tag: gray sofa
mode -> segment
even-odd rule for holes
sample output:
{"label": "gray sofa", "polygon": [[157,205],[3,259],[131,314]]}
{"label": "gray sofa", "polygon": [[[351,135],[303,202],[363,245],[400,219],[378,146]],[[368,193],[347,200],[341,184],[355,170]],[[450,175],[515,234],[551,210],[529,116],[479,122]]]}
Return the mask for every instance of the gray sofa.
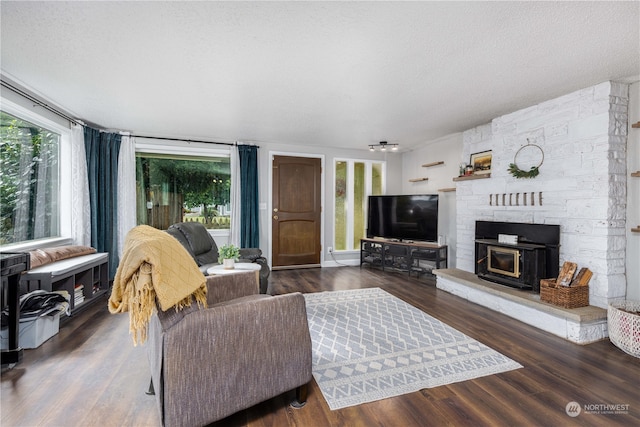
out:
{"label": "gray sofa", "polygon": [[164,426],[198,426],[208,424],[288,391],[296,389],[296,400],[294,406],[304,404],[307,384],[312,378],[312,353],[304,297],[299,293],[272,296],[258,294],[255,284],[255,273],[249,272],[230,275],[208,276],[207,280],[209,308],[200,310],[194,304],[180,311],[172,309],[154,314],[149,325],[147,349],[152,375],[152,383]]}
{"label": "gray sofa", "polygon": [[[219,264],[218,259],[219,257],[217,245],[205,227],[201,223],[195,222],[183,222],[172,225],[166,230],[183,245],[194,259],[202,272],[206,275],[207,269],[211,267]],[[258,248],[241,248],[239,262],[257,263],[261,266],[259,277],[260,293],[267,294],[268,282],[268,278],[271,271],[266,259],[262,255],[262,251]]]}

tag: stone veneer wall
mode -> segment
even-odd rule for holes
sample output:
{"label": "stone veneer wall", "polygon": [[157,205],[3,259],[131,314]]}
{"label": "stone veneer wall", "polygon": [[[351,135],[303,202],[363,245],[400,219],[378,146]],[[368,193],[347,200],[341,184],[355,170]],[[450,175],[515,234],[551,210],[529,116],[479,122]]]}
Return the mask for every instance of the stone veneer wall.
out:
{"label": "stone veneer wall", "polygon": [[[457,213],[457,269],[474,272],[474,242],[475,220],[483,220],[552,224],[561,225],[560,265],[565,261],[575,261],[579,267],[588,267],[594,274],[590,283],[590,304],[606,309],[608,301],[626,296],[625,266],[626,151],[628,84],[605,82],[495,119],[490,123],[463,132],[463,161],[468,161],[470,154],[490,150],[493,156],[491,178],[458,182],[456,195]],[[531,179],[515,178],[507,171],[520,147],[527,145],[527,139],[542,148],[545,157],[538,177]],[[521,150],[517,158],[519,168],[525,170],[539,162],[539,152],[531,147]],[[522,193],[535,193],[535,205],[522,205]],[[516,193],[520,193],[519,205],[515,206]],[[506,194],[506,206],[502,205],[502,194]],[[496,207],[495,194],[501,194]],[[511,204],[507,201],[513,193]],[[538,204],[541,193],[542,205]]]}

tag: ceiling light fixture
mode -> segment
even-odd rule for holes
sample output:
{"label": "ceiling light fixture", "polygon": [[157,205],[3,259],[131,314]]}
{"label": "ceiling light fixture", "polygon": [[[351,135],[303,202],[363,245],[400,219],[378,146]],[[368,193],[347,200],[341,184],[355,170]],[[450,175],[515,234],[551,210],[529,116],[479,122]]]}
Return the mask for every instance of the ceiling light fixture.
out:
{"label": "ceiling light fixture", "polygon": [[393,151],[397,151],[398,149],[398,144],[396,143],[390,144],[386,141],[382,141],[378,143],[378,145],[373,144],[369,145],[370,152],[371,151],[375,151],[377,147],[381,151],[385,151],[389,148]]}

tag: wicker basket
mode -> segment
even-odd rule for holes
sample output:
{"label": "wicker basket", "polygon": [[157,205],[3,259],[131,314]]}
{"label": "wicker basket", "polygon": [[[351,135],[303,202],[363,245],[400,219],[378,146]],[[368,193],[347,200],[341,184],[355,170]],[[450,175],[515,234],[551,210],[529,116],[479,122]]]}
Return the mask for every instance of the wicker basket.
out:
{"label": "wicker basket", "polygon": [[556,279],[541,279],[540,284],[540,295],[541,301],[565,308],[573,309],[574,308],[584,307],[589,305],[589,286],[574,286],[570,287],[560,286],[556,286]]}
{"label": "wicker basket", "polygon": [[556,279],[555,278],[551,279],[540,279],[540,295],[541,301],[549,303],[554,304],[555,291],[556,285]]}
{"label": "wicker basket", "polygon": [[635,357],[640,358],[640,315],[636,313],[640,312],[640,301],[622,301],[624,302],[610,304],[608,308],[608,329],[610,341],[619,348],[625,352]]}

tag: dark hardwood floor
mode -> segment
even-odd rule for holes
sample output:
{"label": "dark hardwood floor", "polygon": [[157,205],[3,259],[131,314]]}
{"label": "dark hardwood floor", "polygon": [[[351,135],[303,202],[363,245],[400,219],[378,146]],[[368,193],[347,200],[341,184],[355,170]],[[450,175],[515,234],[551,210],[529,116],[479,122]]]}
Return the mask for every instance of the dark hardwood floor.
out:
{"label": "dark hardwood floor", "polygon": [[[335,411],[330,410],[313,380],[306,406],[301,409],[290,408],[291,393],[284,394],[218,422],[214,426],[467,426],[623,426],[640,425],[640,360],[625,354],[606,340],[584,346],[576,345],[492,311],[436,289],[433,280],[356,267],[274,271],[270,279],[271,293],[314,292],[373,287],[380,287],[520,363],[525,368],[435,388]],[[63,324],[58,334],[37,349],[25,351],[25,357],[19,365],[1,374],[1,426],[159,426],[160,420],[154,397],[144,394],[150,377],[144,346],[134,347],[128,334],[128,314],[112,315],[108,313],[105,301],[89,308]],[[574,401],[581,405],[583,412],[575,418],[567,416],[566,405]],[[622,405],[623,414],[606,414],[602,405]],[[584,406],[592,404],[590,413],[585,413]]]}

